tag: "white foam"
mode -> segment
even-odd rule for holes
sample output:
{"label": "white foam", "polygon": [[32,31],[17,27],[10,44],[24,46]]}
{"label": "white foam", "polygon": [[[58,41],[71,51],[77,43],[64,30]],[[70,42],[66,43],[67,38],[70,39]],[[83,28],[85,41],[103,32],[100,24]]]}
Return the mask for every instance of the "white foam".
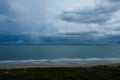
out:
{"label": "white foam", "polygon": [[60,64],[58,65],[62,64],[60,65],[69,64],[84,64],[99,63],[120,63],[120,58],[83,58],[85,59],[81,58],[77,58],[75,59],[69,58],[64,58],[60,59],[47,59],[33,60],[12,60],[4,61],[0,61],[0,65],[9,64],[13,64],[11,65],[16,64]]}

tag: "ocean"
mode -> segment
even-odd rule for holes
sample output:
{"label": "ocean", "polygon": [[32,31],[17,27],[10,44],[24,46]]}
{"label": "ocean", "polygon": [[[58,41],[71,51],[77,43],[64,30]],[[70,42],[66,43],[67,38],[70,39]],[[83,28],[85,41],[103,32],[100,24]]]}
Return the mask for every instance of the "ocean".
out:
{"label": "ocean", "polygon": [[120,61],[120,45],[0,45],[0,66],[10,66],[27,65],[74,65],[91,64],[97,64],[115,63],[119,63]]}

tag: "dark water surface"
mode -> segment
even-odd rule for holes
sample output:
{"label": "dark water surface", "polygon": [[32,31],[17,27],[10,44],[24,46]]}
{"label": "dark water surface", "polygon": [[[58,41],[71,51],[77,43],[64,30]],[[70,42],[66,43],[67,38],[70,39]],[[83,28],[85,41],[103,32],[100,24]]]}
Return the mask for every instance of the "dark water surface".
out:
{"label": "dark water surface", "polygon": [[85,63],[90,62],[88,63],[97,62],[120,62],[120,45],[0,45],[0,64],[2,65],[6,63],[15,63],[19,62],[23,63],[27,62],[32,63],[52,63],[56,64],[61,63],[59,64],[71,63],[76,64],[81,63]]}

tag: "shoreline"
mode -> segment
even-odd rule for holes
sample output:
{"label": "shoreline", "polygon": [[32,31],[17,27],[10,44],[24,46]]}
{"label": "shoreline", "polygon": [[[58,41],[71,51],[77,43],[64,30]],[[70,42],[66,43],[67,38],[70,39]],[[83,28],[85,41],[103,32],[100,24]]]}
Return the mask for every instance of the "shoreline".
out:
{"label": "shoreline", "polygon": [[26,65],[12,66],[2,66],[4,67],[0,66],[0,69],[15,69],[28,68],[80,68],[78,67],[85,68],[93,67],[102,66],[112,67],[116,67],[120,66],[120,63],[110,63],[106,64],[107,63],[103,64],[88,64],[74,65],[44,65],[38,64],[40,65]]}

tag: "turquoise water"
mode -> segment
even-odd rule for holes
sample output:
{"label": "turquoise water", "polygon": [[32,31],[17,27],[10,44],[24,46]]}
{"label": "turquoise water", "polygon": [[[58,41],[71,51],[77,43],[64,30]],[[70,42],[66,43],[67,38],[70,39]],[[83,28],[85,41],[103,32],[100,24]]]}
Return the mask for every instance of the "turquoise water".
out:
{"label": "turquoise water", "polygon": [[61,64],[70,63],[75,64],[85,63],[90,62],[88,63],[97,62],[119,62],[120,60],[120,45],[0,45],[0,65],[1,65],[9,63],[19,63],[17,62],[26,63],[48,63]]}

